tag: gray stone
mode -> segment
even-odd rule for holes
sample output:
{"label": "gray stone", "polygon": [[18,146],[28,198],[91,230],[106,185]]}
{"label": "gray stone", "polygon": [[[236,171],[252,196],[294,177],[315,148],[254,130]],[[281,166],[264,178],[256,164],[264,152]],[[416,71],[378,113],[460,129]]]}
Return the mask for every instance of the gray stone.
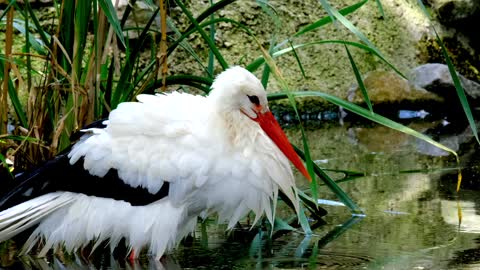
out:
{"label": "gray stone", "polygon": [[[452,94],[456,94],[453,81],[447,65],[435,63],[418,66],[417,68],[413,69],[410,75],[410,83],[416,87],[425,89],[447,98],[452,96]],[[480,96],[480,84],[465,78],[462,75],[458,74],[467,96],[477,100]]]}

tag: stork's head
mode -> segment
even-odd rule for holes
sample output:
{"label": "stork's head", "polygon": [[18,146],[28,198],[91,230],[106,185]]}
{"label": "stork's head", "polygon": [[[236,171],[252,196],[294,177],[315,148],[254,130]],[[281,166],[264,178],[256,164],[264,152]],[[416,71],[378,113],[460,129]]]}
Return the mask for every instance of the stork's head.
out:
{"label": "stork's head", "polygon": [[259,114],[269,111],[265,90],[260,81],[251,73],[242,67],[234,66],[219,74],[214,81],[212,85],[212,90],[208,98],[214,99],[219,111],[227,112],[236,111],[240,111],[252,119],[256,119]]}
{"label": "stork's head", "polygon": [[296,153],[289,142],[285,134],[269,109],[265,90],[260,81],[251,73],[242,67],[234,66],[219,74],[214,81],[212,85],[212,90],[209,95],[209,99],[213,101],[216,107],[217,113],[232,113],[239,112],[259,124],[261,128],[283,153],[307,179],[311,180],[310,176]]}

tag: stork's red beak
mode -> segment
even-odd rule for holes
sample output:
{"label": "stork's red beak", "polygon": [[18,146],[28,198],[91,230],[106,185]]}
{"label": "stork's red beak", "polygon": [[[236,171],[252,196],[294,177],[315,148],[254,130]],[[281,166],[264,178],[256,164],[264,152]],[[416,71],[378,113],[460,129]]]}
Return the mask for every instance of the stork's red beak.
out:
{"label": "stork's red beak", "polygon": [[270,138],[277,146],[283,153],[294,165],[310,182],[311,178],[300,158],[295,151],[291,145],[287,137],[276,120],[271,112],[269,111],[263,113],[257,113],[257,118],[253,119],[259,123],[261,127]]}

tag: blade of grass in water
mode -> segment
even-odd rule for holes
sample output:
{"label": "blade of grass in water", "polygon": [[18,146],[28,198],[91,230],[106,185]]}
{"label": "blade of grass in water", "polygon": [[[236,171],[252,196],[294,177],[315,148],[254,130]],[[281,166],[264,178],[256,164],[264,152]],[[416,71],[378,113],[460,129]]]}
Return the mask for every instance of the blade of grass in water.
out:
{"label": "blade of grass in water", "polygon": [[[473,134],[480,145],[480,142],[477,129],[474,118],[462,85],[452,62],[449,56],[445,46],[434,26],[432,24],[432,27],[436,35],[436,39],[440,46],[451,76],[458,96],[461,104],[466,116]],[[429,14],[422,1],[423,0],[417,0],[423,12],[430,21],[431,19],[430,14]],[[458,173],[457,188],[457,192],[459,191],[461,186],[462,178],[461,170],[459,168]],[[457,156],[457,163],[459,162]]]}
{"label": "blade of grass in water", "polygon": [[480,144],[480,140],[479,139],[476,125],[466,95],[459,78],[451,60],[445,47],[443,43],[439,37],[437,32],[435,31],[436,37],[437,35],[437,40],[441,46],[443,55],[444,55],[448,68],[455,86],[456,91],[468,121],[470,125],[472,131],[478,143]]}
{"label": "blade of grass in water", "polygon": [[274,226],[273,230],[276,231],[284,230],[289,231],[293,231],[296,229],[291,226],[285,221],[282,219],[276,217],[274,221]]}
{"label": "blade of grass in water", "polygon": [[[359,106],[331,95],[322,92],[316,91],[300,91],[289,93],[297,97],[320,97],[332,103],[342,107],[354,113],[377,123],[396,130],[409,135],[416,137],[429,143],[441,149],[451,153],[458,159],[457,153],[453,150],[435,141],[429,137],[394,121],[365,109]],[[268,95],[269,100],[283,99],[287,98],[287,93],[274,93]]]}
{"label": "blade of grass in water", "polygon": [[311,244],[312,239],[312,235],[307,234],[297,247],[295,250],[294,256],[297,258],[302,258],[308,250],[308,248]]}
{"label": "blade of grass in water", "polygon": [[309,264],[308,265],[308,269],[317,269],[318,255],[319,248],[318,247],[318,241],[315,241],[314,245],[312,249],[311,254],[308,259]]}
{"label": "blade of grass in water", "polygon": [[373,113],[373,108],[370,100],[368,94],[367,90],[363,82],[363,80],[358,69],[352,56],[347,46],[345,44],[345,48],[347,52],[349,60],[356,78],[359,88],[360,88],[365,101],[370,111]]}
{"label": "blade of grass in water", "polygon": [[298,219],[301,226],[304,232],[308,235],[312,234],[312,230],[311,229],[307,218],[305,214],[305,210],[301,204],[300,203],[299,208]]}
{"label": "blade of grass in water", "polygon": [[336,226],[335,229],[334,229],[330,231],[318,241],[318,244],[319,248],[323,248],[325,246],[329,243],[341,236],[344,233],[350,228],[354,225],[362,220],[363,220],[364,216],[360,216],[356,215],[358,216],[353,216],[351,217],[345,222],[341,225],[340,226]]}
{"label": "blade of grass in water", "polygon": [[[349,207],[352,212],[356,214],[363,214],[363,212],[351,198],[336,184],[334,180],[329,177],[323,170],[314,163],[313,162],[313,166],[315,174],[319,176],[328,188],[348,207]],[[297,147],[293,145],[294,148],[298,155],[303,159],[305,159],[305,154]],[[319,199],[314,199],[316,203]]]}

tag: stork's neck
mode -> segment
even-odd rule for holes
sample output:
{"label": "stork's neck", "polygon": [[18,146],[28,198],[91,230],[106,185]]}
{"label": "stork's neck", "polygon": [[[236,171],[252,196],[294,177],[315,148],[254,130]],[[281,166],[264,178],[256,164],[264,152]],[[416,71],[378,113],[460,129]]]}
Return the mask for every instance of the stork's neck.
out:
{"label": "stork's neck", "polygon": [[213,124],[212,128],[218,131],[221,138],[228,146],[235,148],[239,148],[243,149],[248,146],[252,146],[254,143],[256,137],[261,130],[259,125],[243,114],[239,111],[215,110],[211,112],[213,113],[211,123]]}

